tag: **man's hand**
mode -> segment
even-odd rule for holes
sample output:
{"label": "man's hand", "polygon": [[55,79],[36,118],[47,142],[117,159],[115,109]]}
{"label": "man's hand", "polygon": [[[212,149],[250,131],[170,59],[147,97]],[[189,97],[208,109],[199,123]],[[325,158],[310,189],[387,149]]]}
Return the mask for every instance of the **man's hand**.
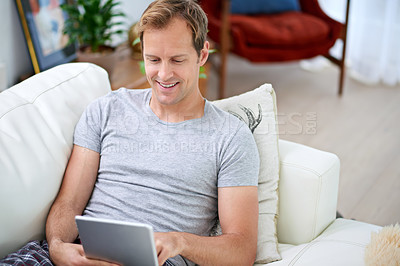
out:
{"label": "man's hand", "polygon": [[49,247],[50,256],[52,261],[55,265],[93,265],[106,266],[119,265],[108,262],[99,260],[90,259],[86,258],[82,245],[69,243],[65,243],[61,241],[54,241]]}
{"label": "man's hand", "polygon": [[183,246],[182,240],[179,236],[180,233],[176,232],[170,232],[166,233],[154,233],[154,237],[157,255],[158,257],[158,261],[159,265],[163,265],[167,259],[175,256],[180,254],[182,250],[182,244]]}

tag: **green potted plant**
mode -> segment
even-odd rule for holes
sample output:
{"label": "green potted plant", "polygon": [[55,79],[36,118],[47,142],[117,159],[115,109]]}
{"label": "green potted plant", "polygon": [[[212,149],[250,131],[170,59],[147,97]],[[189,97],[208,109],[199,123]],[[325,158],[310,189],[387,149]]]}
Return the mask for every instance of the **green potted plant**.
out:
{"label": "green potted plant", "polygon": [[95,63],[105,68],[110,73],[112,71],[113,59],[110,55],[114,49],[110,44],[114,36],[123,34],[127,32],[119,27],[124,24],[120,19],[126,15],[117,8],[121,3],[113,0],[77,0],[67,4],[62,4],[61,8],[69,15],[64,26],[64,33],[68,35],[71,42],[78,42],[79,46],[78,61],[87,61]]}

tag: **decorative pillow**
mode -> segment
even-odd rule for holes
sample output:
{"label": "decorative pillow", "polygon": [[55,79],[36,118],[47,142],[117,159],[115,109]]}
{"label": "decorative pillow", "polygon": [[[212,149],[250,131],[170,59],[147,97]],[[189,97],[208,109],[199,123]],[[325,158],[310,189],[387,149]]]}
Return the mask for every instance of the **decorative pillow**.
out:
{"label": "decorative pillow", "polygon": [[278,13],[286,11],[300,11],[300,6],[298,0],[245,0],[247,1],[239,0],[231,0],[231,14],[265,14]]}
{"label": "decorative pillow", "polygon": [[215,101],[212,103],[221,109],[229,112],[245,122],[249,127],[253,133],[259,151],[260,159],[260,167],[258,187],[259,211],[258,239],[257,250],[256,263],[264,264],[281,259],[278,249],[277,232],[276,228],[278,208],[278,192],[279,170],[278,139],[276,116],[276,105],[275,92],[270,84],[265,84],[254,90],[237,96],[221,100]]}

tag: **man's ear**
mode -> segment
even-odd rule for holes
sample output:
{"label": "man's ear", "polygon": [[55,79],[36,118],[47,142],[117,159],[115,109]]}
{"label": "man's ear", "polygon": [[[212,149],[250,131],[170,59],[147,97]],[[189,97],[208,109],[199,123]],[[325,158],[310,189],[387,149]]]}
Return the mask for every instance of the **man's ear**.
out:
{"label": "man's ear", "polygon": [[209,54],[209,49],[210,45],[208,41],[205,41],[203,49],[201,50],[200,57],[200,66],[203,66],[206,62],[208,58]]}

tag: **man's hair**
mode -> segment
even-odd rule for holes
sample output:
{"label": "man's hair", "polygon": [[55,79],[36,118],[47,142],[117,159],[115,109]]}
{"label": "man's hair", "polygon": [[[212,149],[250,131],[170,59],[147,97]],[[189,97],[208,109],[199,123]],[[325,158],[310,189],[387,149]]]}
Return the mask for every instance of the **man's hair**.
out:
{"label": "man's hair", "polygon": [[192,30],[192,37],[193,45],[199,57],[202,49],[203,49],[207,34],[208,22],[207,16],[200,6],[193,0],[157,0],[152,2],[144,12],[138,24],[138,33],[143,47],[143,34],[146,29],[162,29],[166,27],[173,18],[182,18]]}

